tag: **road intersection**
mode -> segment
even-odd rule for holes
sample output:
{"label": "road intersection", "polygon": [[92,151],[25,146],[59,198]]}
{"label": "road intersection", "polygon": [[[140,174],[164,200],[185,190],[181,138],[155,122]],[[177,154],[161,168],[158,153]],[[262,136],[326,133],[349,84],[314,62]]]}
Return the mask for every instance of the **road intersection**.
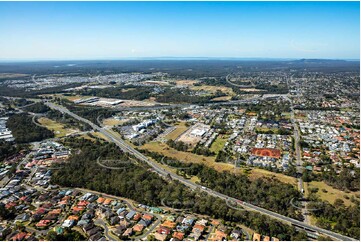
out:
{"label": "road intersection", "polygon": [[[63,113],[65,113],[78,120],[88,124],[95,130],[101,133],[110,141],[114,143],[121,149],[125,152],[131,153],[137,158],[142,161],[146,163],[156,172],[160,175],[165,177],[169,177],[182,183],[187,186],[193,190],[199,190],[207,193],[212,196],[217,197],[226,201],[228,200],[239,203],[239,200],[220,193],[216,191],[204,187],[171,172],[167,171],[158,164],[149,159],[141,153],[133,148],[123,140],[113,134],[107,130],[97,125],[86,119],[81,117],[70,111],[66,108],[60,105],[49,102],[45,102],[46,105]],[[252,210],[279,220],[293,225],[299,228],[304,229],[313,234],[317,236],[321,234],[328,236],[337,240],[342,240],[346,241],[355,240],[355,239],[324,229],[309,225],[306,223],[297,220],[268,210],[248,203],[242,202],[241,205],[247,209]]]}

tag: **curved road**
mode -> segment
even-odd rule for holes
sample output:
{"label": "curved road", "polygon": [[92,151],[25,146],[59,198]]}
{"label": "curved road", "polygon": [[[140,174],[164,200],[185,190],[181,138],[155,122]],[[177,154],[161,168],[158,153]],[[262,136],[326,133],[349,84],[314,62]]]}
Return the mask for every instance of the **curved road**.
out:
{"label": "curved road", "polygon": [[[230,200],[235,202],[239,202],[239,200],[220,193],[207,188],[203,189],[201,185],[196,184],[184,178],[173,173],[169,172],[162,168],[156,163],[152,161],[119,138],[114,136],[115,135],[106,130],[94,124],[88,120],[81,117],[73,113],[64,107],[50,102],[45,102],[45,104],[51,108],[67,114],[71,116],[76,119],[88,124],[95,130],[101,133],[114,143],[125,152],[131,153],[137,158],[142,161],[148,164],[155,171],[159,174],[165,177],[169,176],[173,179],[177,180],[192,189],[199,189],[207,193],[212,196],[220,198],[224,200]],[[276,219],[280,220],[284,222],[293,224],[299,227],[314,231],[313,234],[323,234],[335,239],[345,241],[356,240],[352,238],[324,229],[309,225],[303,222],[297,220],[268,210],[248,203],[242,202],[241,205],[250,210],[253,210]]]}
{"label": "curved road", "polygon": [[[135,211],[140,212],[131,203],[124,199],[123,198],[112,195],[107,194],[87,189],[81,188],[76,188],[73,190],[77,190],[83,192],[89,192],[93,194],[107,198],[120,200],[127,205],[128,208]],[[157,220],[153,222],[146,232],[136,237],[132,238],[134,240],[140,240],[147,237],[161,222],[162,221],[162,217],[158,214],[151,213],[149,212],[145,212],[148,214],[152,215],[157,218]],[[94,221],[96,225],[98,225],[104,228],[104,233],[106,237],[110,240],[115,241],[119,241],[119,239],[109,231],[108,226],[102,219],[98,219]]]}
{"label": "curved road", "polygon": [[230,84],[231,85],[241,88],[253,88],[256,86],[252,83],[249,85],[242,85],[236,84],[232,82],[231,83],[229,76],[232,74],[228,74],[226,77],[226,82]]}

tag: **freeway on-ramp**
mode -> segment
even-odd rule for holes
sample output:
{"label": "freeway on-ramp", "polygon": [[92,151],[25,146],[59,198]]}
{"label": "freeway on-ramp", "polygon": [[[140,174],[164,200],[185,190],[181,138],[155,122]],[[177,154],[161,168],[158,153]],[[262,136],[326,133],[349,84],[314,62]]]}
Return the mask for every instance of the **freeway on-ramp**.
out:
{"label": "freeway on-ramp", "polygon": [[[202,191],[207,193],[212,196],[217,197],[226,201],[230,200],[234,202],[240,203],[240,201],[236,199],[197,184],[180,176],[169,171],[167,171],[158,164],[152,161],[141,153],[132,147],[123,140],[106,130],[86,119],[81,117],[74,113],[70,111],[66,108],[60,105],[49,102],[45,102],[46,105],[63,113],[65,113],[78,120],[88,124],[95,130],[103,134],[110,141],[114,143],[125,152],[131,153],[137,158],[142,161],[146,163],[156,172],[162,176],[166,177],[170,177],[175,180],[177,180],[190,188],[194,190],[198,189]],[[299,228],[302,228],[315,235],[323,234],[335,239],[345,241],[355,240],[355,239],[324,229],[309,225],[305,223],[289,217],[268,210],[251,204],[249,203],[241,202],[242,206],[247,209],[252,210],[290,224]]]}

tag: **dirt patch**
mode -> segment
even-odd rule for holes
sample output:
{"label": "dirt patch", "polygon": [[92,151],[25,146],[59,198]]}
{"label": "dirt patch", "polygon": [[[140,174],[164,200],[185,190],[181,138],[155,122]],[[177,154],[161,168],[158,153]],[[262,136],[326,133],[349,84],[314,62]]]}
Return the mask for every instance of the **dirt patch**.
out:
{"label": "dirt patch", "polygon": [[176,85],[182,85],[191,86],[195,84],[196,83],[198,83],[198,81],[194,80],[179,80],[175,81]]}

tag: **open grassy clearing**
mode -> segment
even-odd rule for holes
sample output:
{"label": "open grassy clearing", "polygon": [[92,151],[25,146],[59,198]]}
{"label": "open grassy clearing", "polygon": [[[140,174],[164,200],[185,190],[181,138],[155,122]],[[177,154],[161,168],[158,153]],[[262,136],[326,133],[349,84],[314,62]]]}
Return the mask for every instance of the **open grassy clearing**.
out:
{"label": "open grassy clearing", "polygon": [[104,125],[109,126],[115,126],[123,123],[127,121],[125,120],[120,120],[112,118],[106,118],[108,119],[104,119],[102,122]]}
{"label": "open grassy clearing", "polygon": [[76,137],[81,138],[83,138],[88,140],[95,141],[96,139],[92,137],[87,134],[83,134],[79,136]]}
{"label": "open grassy clearing", "polygon": [[221,97],[213,98],[212,101],[226,101],[231,100],[232,96],[223,96]]}
{"label": "open grassy clearing", "polygon": [[216,153],[217,155],[219,151],[223,149],[224,146],[228,139],[228,136],[222,135],[218,135],[218,136],[214,142],[212,144],[210,148],[211,151]]}
{"label": "open grassy clearing", "polygon": [[[250,87],[251,88],[242,88],[238,89],[241,91],[250,92],[254,92],[267,91],[263,89],[259,89]],[[241,83],[240,85],[242,85]]]}
{"label": "open grassy clearing", "polygon": [[289,112],[285,112],[281,114],[283,117],[283,118],[288,119],[292,118],[291,117],[291,113]]}
{"label": "open grassy clearing", "polygon": [[[329,202],[332,204],[334,203],[337,198],[338,200],[338,198],[343,200],[346,206],[348,206],[352,204],[351,200],[349,199],[354,195],[358,200],[360,196],[360,192],[350,192],[348,193],[334,188],[330,186],[323,182],[313,181],[309,183],[308,184],[308,190],[312,189],[313,188],[318,188],[318,192],[316,193],[319,197],[321,199]],[[326,192],[322,191],[324,190],[328,192]],[[347,198],[348,196],[349,198],[348,200]]]}
{"label": "open grassy clearing", "polygon": [[309,217],[309,221],[311,225],[316,225],[317,221],[317,218],[311,215],[309,216],[307,217]]}
{"label": "open grassy clearing", "polygon": [[257,131],[255,132],[273,132],[273,133],[278,131],[278,129],[276,128],[259,127],[258,127],[254,129]]}
{"label": "open grassy clearing", "polygon": [[221,91],[226,94],[230,96],[236,95],[235,94],[232,89],[233,88],[221,86],[215,86],[203,85],[201,86],[193,86],[189,88],[192,90],[201,90],[209,92],[213,94],[214,94],[218,91]]}
{"label": "open grassy clearing", "polygon": [[[266,170],[256,168],[252,169],[240,168],[235,169],[233,164],[219,163],[215,162],[215,157],[209,157],[193,154],[193,153],[178,151],[170,147],[165,144],[158,142],[150,142],[140,147],[140,148],[159,153],[165,156],[169,157],[185,162],[196,163],[203,164],[212,168],[220,172],[225,171],[229,171],[236,174],[248,174],[251,179],[255,179],[263,177],[272,177],[277,179],[285,183],[291,184],[297,188],[297,182],[296,178],[295,178],[278,173],[274,173]],[[244,172],[249,169],[249,172]]]}
{"label": "open grassy clearing", "polygon": [[171,139],[174,140],[185,131],[189,128],[185,125],[185,123],[183,122],[179,124],[176,127],[176,129],[164,137],[167,139]]}
{"label": "open grassy clearing", "polygon": [[184,85],[191,86],[195,84],[196,83],[198,83],[198,81],[194,80],[179,80],[175,81],[176,85]]}
{"label": "open grassy clearing", "polygon": [[199,183],[200,181],[200,179],[196,176],[194,176],[189,180],[195,183]]}
{"label": "open grassy clearing", "polygon": [[83,99],[92,97],[94,96],[89,96],[75,95],[67,96],[69,95],[57,94],[45,94],[41,95],[38,96],[48,97],[52,97],[55,98],[55,97],[59,98],[66,99],[73,102],[74,101],[79,99]]}
{"label": "open grassy clearing", "polygon": [[37,122],[42,125],[48,129],[53,131],[55,135],[55,137],[63,137],[70,134],[79,131],[75,129],[71,129],[65,128],[65,126],[64,125],[55,121],[45,117],[42,117],[38,119]]}
{"label": "open grassy clearing", "polygon": [[18,78],[30,76],[29,74],[13,73],[0,73],[0,78]]}
{"label": "open grassy clearing", "polygon": [[98,132],[91,132],[91,134],[101,139],[108,141],[108,140],[102,133]]}
{"label": "open grassy clearing", "polygon": [[141,148],[160,153],[166,156],[182,161],[188,162],[203,163],[207,163],[214,162],[215,157],[207,157],[187,152],[178,151],[174,149],[163,143],[157,142],[151,142],[141,146]]}
{"label": "open grassy clearing", "polygon": [[[101,140],[108,141],[106,137],[102,134],[99,132],[95,132],[93,131],[79,136],[77,137],[82,138],[93,141],[96,141],[96,139],[97,138],[100,138]],[[97,137],[95,138],[93,137]]]}
{"label": "open grassy clearing", "polygon": [[256,178],[267,177],[272,177],[276,178],[282,182],[285,183],[290,184],[297,188],[297,179],[293,177],[282,174],[269,171],[262,169],[257,168],[253,168],[250,173],[250,177],[256,179]]}

